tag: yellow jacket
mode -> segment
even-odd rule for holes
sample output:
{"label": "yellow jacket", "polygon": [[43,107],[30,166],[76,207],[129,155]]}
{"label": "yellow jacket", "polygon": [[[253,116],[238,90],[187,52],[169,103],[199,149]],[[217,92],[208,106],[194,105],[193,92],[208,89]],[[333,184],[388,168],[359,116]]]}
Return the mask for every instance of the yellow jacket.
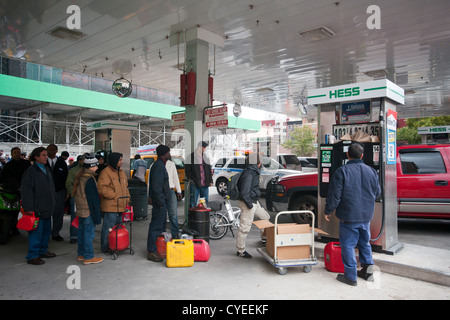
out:
{"label": "yellow jacket", "polygon": [[[117,170],[112,167],[108,165],[105,169],[101,171],[98,181],[98,190],[101,197],[101,212],[125,212],[127,203],[131,202],[130,194],[128,190],[128,181],[126,175],[123,170]],[[122,197],[127,197],[129,198],[118,199]]]}

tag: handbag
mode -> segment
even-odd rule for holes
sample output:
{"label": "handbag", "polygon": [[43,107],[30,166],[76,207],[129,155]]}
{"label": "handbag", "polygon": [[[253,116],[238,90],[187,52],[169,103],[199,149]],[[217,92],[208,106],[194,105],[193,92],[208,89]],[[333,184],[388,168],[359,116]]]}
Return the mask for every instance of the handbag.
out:
{"label": "handbag", "polygon": [[17,227],[18,229],[26,231],[30,231],[35,230],[38,226],[39,222],[39,218],[35,216],[35,212],[24,212],[22,207],[21,211],[22,213],[22,217],[18,220]]}

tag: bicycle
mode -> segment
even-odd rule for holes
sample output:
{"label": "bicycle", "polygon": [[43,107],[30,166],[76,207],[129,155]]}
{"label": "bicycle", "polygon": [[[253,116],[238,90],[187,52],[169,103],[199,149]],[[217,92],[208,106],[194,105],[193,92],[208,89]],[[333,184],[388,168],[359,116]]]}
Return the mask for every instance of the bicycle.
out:
{"label": "bicycle", "polygon": [[210,202],[209,205],[212,210],[210,214],[210,239],[214,240],[218,240],[224,237],[229,229],[234,238],[234,234],[233,229],[238,229],[240,219],[241,209],[236,207],[232,207],[230,201],[230,197],[225,195],[223,202],[219,203],[216,208],[217,202]]}

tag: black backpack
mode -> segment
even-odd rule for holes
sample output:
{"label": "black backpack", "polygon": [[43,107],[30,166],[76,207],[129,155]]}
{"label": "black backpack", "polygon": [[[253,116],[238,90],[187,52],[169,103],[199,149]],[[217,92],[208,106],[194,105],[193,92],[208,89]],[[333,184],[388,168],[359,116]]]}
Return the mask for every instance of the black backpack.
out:
{"label": "black backpack", "polygon": [[227,188],[227,193],[231,200],[239,200],[240,194],[238,183],[242,173],[244,170],[232,176],[229,180]]}

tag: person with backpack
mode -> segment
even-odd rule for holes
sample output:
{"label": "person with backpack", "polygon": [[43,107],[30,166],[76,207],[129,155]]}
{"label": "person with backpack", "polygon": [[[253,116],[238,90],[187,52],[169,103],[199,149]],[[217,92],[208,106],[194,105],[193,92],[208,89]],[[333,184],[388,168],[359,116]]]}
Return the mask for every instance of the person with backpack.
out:
{"label": "person with backpack", "polygon": [[[247,156],[245,161],[246,165],[245,169],[240,174],[239,181],[236,183],[239,191],[239,205],[241,212],[236,245],[237,249],[237,256],[244,258],[251,259],[252,257],[249,253],[245,251],[246,238],[250,230],[255,217],[264,220],[270,219],[270,216],[265,209],[263,209],[258,200],[262,196],[259,187],[261,160],[259,154],[252,154]],[[265,242],[265,241],[262,236],[262,241]]]}

